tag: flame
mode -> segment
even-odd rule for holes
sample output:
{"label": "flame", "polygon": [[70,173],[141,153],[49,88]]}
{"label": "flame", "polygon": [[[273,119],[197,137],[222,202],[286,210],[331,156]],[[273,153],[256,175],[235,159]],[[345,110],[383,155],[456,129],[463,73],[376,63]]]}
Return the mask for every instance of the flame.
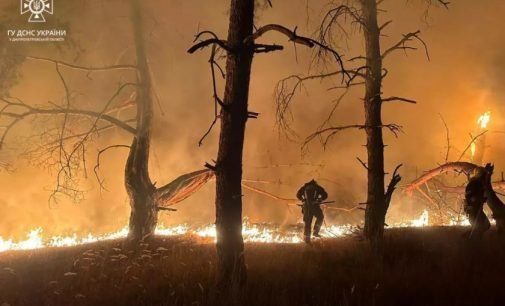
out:
{"label": "flame", "polygon": [[424,210],[420,217],[417,219],[411,221],[411,225],[414,227],[421,227],[428,226],[429,224],[429,214],[427,210]]}
{"label": "flame", "polygon": [[486,112],[478,118],[477,122],[481,129],[486,129],[488,124],[489,124],[490,120],[491,113],[492,112],[488,111]]}
{"label": "flame", "polygon": [[471,155],[472,161],[475,156],[476,148],[476,146],[475,142],[472,142],[470,146]]}
{"label": "flame", "polygon": [[[115,232],[96,236],[89,234],[83,237],[79,237],[75,234],[68,236],[61,236],[45,237],[42,228],[35,228],[28,233],[26,239],[16,242],[11,239],[7,240],[0,236],[0,252],[15,250],[27,250],[38,249],[48,247],[66,247],[116,239],[125,238],[129,232],[127,226]],[[243,228],[242,232],[245,242],[254,243],[299,243],[303,242],[300,230],[295,228],[288,230],[281,230],[278,226],[261,224],[251,224],[246,220],[243,224]],[[192,227],[186,224],[167,227],[161,224],[155,229],[155,234],[161,236],[179,236],[186,235],[216,241],[216,232],[215,225],[211,224],[200,227]],[[356,232],[357,227],[352,225],[330,225],[323,227],[320,234],[324,238],[332,238],[346,236]],[[424,227],[429,225],[429,212],[425,209],[418,218],[405,222],[395,223],[389,226],[393,228],[416,227]],[[468,218],[464,218],[450,221],[445,225],[469,225]]]}
{"label": "flame", "polygon": [[[478,117],[477,123],[479,126],[481,130],[482,130],[486,129],[490,121],[491,113],[492,112],[488,111]],[[472,161],[474,159],[477,147],[475,141],[474,141],[470,144],[470,149],[471,157]]]}
{"label": "flame", "polygon": [[[465,215],[465,217],[457,219],[454,219],[450,221],[449,225],[454,226],[469,226],[471,225],[469,220]],[[490,222],[493,223],[493,220]]]}

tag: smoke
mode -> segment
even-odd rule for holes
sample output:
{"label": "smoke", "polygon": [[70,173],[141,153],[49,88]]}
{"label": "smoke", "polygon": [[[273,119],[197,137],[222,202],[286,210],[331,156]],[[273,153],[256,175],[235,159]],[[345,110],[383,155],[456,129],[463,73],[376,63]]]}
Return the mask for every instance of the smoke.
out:
{"label": "smoke", "polygon": [[[384,62],[390,73],[384,85],[384,96],[402,96],[418,100],[418,105],[392,103],[384,106],[384,123],[397,123],[405,128],[398,138],[386,132],[386,171],[392,171],[397,164],[402,163],[403,184],[444,160],[447,134],[439,115],[446,119],[450,132],[450,159],[456,159],[469,141],[469,133],[474,131],[478,115],[488,110],[492,111],[486,159],[495,162],[497,170],[505,168],[503,136],[493,131],[505,131],[501,117],[505,111],[499,102],[503,99],[504,53],[505,39],[500,31],[505,4],[498,0],[481,3],[467,0],[454,3],[449,10],[431,10],[429,26],[423,17],[424,9],[415,5],[405,6],[402,1],[390,2],[387,15],[380,16],[382,22],[393,19],[383,43],[383,48],[397,41],[402,34],[420,28],[429,47],[431,61],[427,60],[422,51],[396,54]],[[150,170],[153,180],[160,186],[182,174],[196,170],[215,159],[219,129],[217,124],[201,148],[196,144],[213,119],[212,93],[207,50],[190,56],[186,51],[198,30],[210,29],[224,39],[228,22],[226,2],[185,0],[147,2],[144,14],[149,59],[157,98]],[[291,199],[302,184],[314,177],[326,190],[338,206],[352,207],[366,200],[366,173],[356,157],[366,160],[363,131],[345,131],[335,136],[325,151],[316,141],[310,145],[307,153],[302,155],[299,143],[289,141],[280,136],[275,126],[275,108],[273,93],[276,82],[287,75],[307,73],[312,51],[293,47],[283,36],[272,34],[262,39],[266,43],[283,43],[284,52],[257,55],[254,60],[250,96],[250,110],[261,113],[259,119],[248,121],[244,157],[244,178],[267,181],[254,186]],[[0,235],[19,237],[34,227],[41,226],[49,233],[60,234],[77,232],[98,234],[115,230],[127,223],[129,208],[123,185],[124,150],[110,151],[103,157],[100,172],[109,191],[101,191],[91,172],[81,185],[87,192],[85,199],[78,204],[62,197],[57,205],[47,203],[55,178],[47,169],[34,166],[25,160],[16,158],[19,148],[34,145],[21,140],[33,131],[33,125],[26,124],[9,138],[11,161],[17,170],[13,173],[0,172]],[[133,62],[133,52],[127,6],[91,1],[82,7],[81,17],[70,20],[69,34],[80,48],[78,63],[101,65]],[[331,102],[340,94],[330,89],[335,81],[329,81],[308,83],[306,89],[298,94],[293,105],[294,127],[302,139],[317,128],[332,106]],[[21,70],[23,77],[10,93],[30,103],[60,102],[64,92],[51,64],[26,62]],[[64,70],[79,102],[91,107],[100,105],[126,77],[119,74],[86,74]],[[297,5],[275,1],[273,9],[263,8],[256,24],[279,23],[291,28],[298,26],[298,34],[311,35],[319,18],[320,7],[311,7],[308,19],[304,0]],[[177,206],[178,212],[162,213],[161,221],[166,224],[187,223],[209,223],[214,221],[214,182],[210,183],[199,192]],[[296,208],[291,214],[281,203],[244,190],[244,215],[256,222],[296,222],[301,216]],[[363,123],[362,89],[356,88],[342,102],[332,121],[336,125]],[[419,213],[424,203],[404,196],[400,190],[394,198],[391,209],[394,218]],[[113,130],[90,148],[89,167],[93,166],[97,150],[111,143],[130,144],[129,136]],[[342,52],[348,57],[359,55],[363,45],[360,36],[355,34],[343,43]],[[328,213],[328,222],[355,223],[361,222],[363,212],[351,213]],[[40,44],[29,47],[29,54],[57,58],[61,55],[53,46]],[[67,52],[62,58],[73,62],[72,52]]]}

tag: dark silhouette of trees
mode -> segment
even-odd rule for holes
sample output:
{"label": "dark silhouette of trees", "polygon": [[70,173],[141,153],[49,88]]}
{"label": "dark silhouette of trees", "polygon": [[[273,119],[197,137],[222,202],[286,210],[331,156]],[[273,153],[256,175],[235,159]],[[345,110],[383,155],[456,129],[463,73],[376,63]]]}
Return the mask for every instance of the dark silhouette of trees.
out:
{"label": "dark silhouette of trees", "polygon": [[[345,31],[345,22],[352,26],[357,25],[363,35],[364,45],[364,55],[353,56],[349,61],[349,65],[354,66],[345,71],[351,76],[343,86],[339,86],[334,89],[344,89],[344,93],[337,98],[338,102],[342,100],[349,89],[358,86],[365,86],[364,105],[365,123],[339,126],[333,126],[329,123],[339,103],[335,103],[328,116],[315,132],[307,137],[303,143],[303,147],[307,146],[313,140],[320,139],[324,147],[332,137],[343,130],[350,129],[357,129],[364,130],[366,135],[367,162],[358,159],[367,171],[367,197],[366,202],[364,235],[371,243],[374,250],[380,251],[386,215],[393,190],[401,178],[395,172],[386,191],[385,188],[384,153],[383,128],[389,129],[395,136],[402,131],[402,127],[394,123],[383,124],[382,119],[382,106],[387,103],[395,102],[416,103],[414,100],[397,96],[383,97],[382,82],[389,72],[383,66],[383,60],[396,51],[406,51],[418,49],[412,44],[417,41],[425,50],[428,58],[427,46],[420,36],[420,31],[411,32],[403,35],[397,43],[386,49],[381,49],[381,37],[387,27],[393,21],[388,21],[380,26],[378,20],[378,7],[384,0],[360,0],[355,2],[347,1],[331,2],[318,30],[318,40],[334,48],[336,32]],[[290,76],[280,81],[276,90],[278,109],[278,120],[282,128],[289,131],[290,127],[285,115],[296,92],[306,81],[323,79],[341,75],[344,71],[339,70],[306,76]],[[447,8],[449,3],[442,0],[434,1],[428,0],[426,4],[431,5],[437,3]],[[294,81],[294,85],[289,84]]]}

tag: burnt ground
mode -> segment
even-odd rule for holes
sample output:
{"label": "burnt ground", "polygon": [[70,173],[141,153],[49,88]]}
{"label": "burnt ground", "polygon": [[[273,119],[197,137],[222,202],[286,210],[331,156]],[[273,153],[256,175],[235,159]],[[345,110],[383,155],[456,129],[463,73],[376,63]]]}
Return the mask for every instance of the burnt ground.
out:
{"label": "burnt ground", "polygon": [[[248,284],[244,297],[244,305],[505,305],[505,242],[493,232],[488,233],[482,242],[472,245],[461,237],[465,229],[453,227],[447,228],[397,229],[386,231],[385,256],[379,260],[370,256],[365,242],[356,237],[321,240],[309,247],[304,245],[246,244],[246,259],[249,273]],[[187,237],[157,238],[134,252],[122,247],[122,241],[109,241],[75,247],[29,251],[14,251],[0,254],[0,305],[208,305],[213,292],[212,285],[216,259],[214,244]]]}

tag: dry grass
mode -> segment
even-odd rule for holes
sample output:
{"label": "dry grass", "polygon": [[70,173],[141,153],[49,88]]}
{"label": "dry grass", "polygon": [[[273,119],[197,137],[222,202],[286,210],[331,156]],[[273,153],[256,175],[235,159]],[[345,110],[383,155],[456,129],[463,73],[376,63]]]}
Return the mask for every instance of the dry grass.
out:
{"label": "dry grass", "polygon": [[[505,243],[491,231],[479,245],[471,245],[461,237],[464,230],[458,228],[427,228],[423,229],[400,229],[388,231],[386,236],[385,255],[380,261],[370,257],[365,243],[356,238],[322,240],[309,247],[302,245],[278,245],[248,244],[246,250],[249,278],[244,300],[244,305],[504,305],[505,289]],[[33,251],[0,253],[0,305],[121,305],[210,305],[215,257],[214,245],[187,237],[158,238],[136,252],[122,249],[121,240],[63,249],[48,249]]]}

